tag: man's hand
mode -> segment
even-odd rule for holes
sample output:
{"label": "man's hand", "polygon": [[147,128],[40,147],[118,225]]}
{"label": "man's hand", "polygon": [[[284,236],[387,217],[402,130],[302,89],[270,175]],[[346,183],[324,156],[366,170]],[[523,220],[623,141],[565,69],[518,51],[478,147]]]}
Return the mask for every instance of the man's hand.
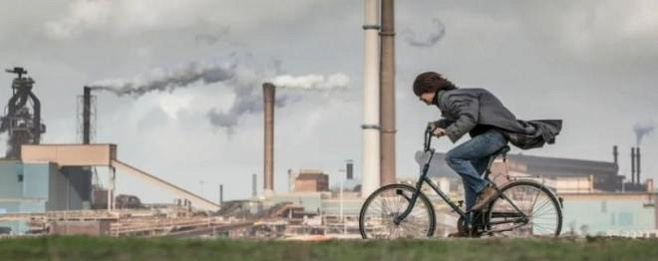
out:
{"label": "man's hand", "polygon": [[433,133],[432,134],[437,137],[441,137],[447,135],[447,133],[445,129],[441,128],[436,127],[438,128],[434,129]]}
{"label": "man's hand", "polygon": [[444,129],[437,126],[436,127],[436,122],[429,122],[427,126],[433,131],[432,134],[433,135],[437,137],[441,137],[446,135],[447,133]]}

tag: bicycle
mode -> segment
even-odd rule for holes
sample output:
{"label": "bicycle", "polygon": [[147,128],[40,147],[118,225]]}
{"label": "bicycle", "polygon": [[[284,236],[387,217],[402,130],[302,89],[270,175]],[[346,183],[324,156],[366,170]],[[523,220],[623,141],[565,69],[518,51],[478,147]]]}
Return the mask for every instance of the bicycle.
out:
{"label": "bicycle", "polygon": [[473,237],[485,235],[493,236],[497,235],[526,237],[530,236],[549,237],[556,237],[560,235],[562,224],[562,201],[549,189],[542,184],[531,180],[513,180],[500,188],[489,178],[494,160],[500,156],[506,162],[506,156],[511,148],[507,145],[493,154],[484,173],[484,178],[493,189],[497,190],[498,196],[482,210],[474,212],[461,210],[461,205],[454,202],[428,178],[429,167],[435,151],[431,146],[432,136],[432,130],[429,126],[425,131],[424,152],[430,153],[415,187],[404,184],[392,184],[381,187],[370,195],[363,204],[359,217],[359,227],[362,238],[410,238],[433,237],[436,226],[436,216],[434,206],[425,194],[421,190],[424,183],[428,184],[431,188],[459,217],[457,224],[458,231]]}

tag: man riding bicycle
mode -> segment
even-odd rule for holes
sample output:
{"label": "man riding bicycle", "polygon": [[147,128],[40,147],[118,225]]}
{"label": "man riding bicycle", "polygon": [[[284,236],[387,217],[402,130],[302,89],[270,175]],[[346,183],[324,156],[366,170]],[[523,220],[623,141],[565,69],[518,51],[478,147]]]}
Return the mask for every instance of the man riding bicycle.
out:
{"label": "man riding bicycle", "polygon": [[479,211],[497,197],[497,191],[487,186],[487,182],[480,176],[486,170],[490,157],[509,142],[522,149],[527,149],[541,147],[546,143],[552,144],[561,130],[562,120],[520,121],[491,93],[483,89],[460,89],[441,75],[435,72],[426,72],[417,76],[413,84],[413,91],[425,104],[437,106],[442,114],[442,119],[429,123],[435,136],[447,136],[454,144],[466,133],[470,133],[471,139],[448,151],[445,159],[448,165],[463,178],[465,198],[465,206],[467,211]]}

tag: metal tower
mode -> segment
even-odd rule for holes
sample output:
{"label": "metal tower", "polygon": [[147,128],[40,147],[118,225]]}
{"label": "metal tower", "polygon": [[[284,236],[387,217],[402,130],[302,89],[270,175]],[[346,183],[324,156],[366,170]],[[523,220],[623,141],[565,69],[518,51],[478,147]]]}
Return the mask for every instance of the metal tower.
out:
{"label": "metal tower", "polygon": [[7,105],[7,112],[5,116],[0,117],[0,133],[8,132],[8,147],[6,157],[16,159],[20,158],[21,152],[21,145],[26,144],[40,144],[41,135],[46,131],[45,125],[41,123],[41,108],[40,101],[32,91],[35,81],[29,77],[24,77],[27,72],[24,68],[16,67],[5,71],[9,73],[17,74],[17,78],[12,81],[11,87],[13,91],[13,95],[10,99]]}

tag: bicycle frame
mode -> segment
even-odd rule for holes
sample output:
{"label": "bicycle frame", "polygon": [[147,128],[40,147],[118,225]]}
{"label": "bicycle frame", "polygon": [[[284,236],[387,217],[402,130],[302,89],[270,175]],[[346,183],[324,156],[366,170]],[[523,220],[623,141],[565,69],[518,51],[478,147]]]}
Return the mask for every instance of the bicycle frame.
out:
{"label": "bicycle frame", "polygon": [[[404,195],[403,195],[410,203],[405,211],[396,217],[393,221],[398,226],[411,212],[414,207],[419,194],[420,194],[423,183],[427,183],[432,189],[437,194],[457,213],[466,220],[469,220],[467,214],[471,213],[463,211],[460,206],[453,202],[442,190],[432,183],[428,176],[429,167],[435,153],[435,150],[431,146],[433,128],[428,127],[425,132],[424,153],[431,153],[421,171],[421,175],[415,186],[416,190],[410,199],[408,198]],[[506,195],[502,194],[499,188],[494,183],[489,180],[488,176],[492,164],[496,157],[492,157],[489,162],[487,169],[487,173],[485,173],[485,180],[490,183],[500,196],[502,198],[509,202],[517,212],[515,216],[510,214],[510,217],[516,217],[520,220],[509,221],[491,222],[483,225],[492,225],[506,223],[527,222],[527,216]]]}

